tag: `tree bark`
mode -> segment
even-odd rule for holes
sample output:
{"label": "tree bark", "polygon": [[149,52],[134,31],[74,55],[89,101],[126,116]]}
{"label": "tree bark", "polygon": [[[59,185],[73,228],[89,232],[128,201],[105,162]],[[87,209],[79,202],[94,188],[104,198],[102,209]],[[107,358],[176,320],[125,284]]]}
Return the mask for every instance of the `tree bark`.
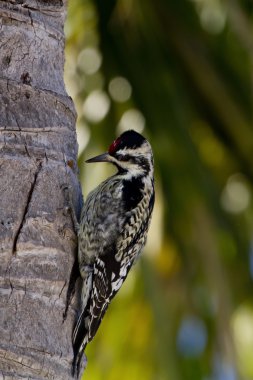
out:
{"label": "tree bark", "polygon": [[0,2],[0,197],[0,379],[71,379],[70,371],[72,358],[71,335],[75,317],[74,307],[70,308],[67,318],[63,323],[63,315],[69,278],[75,255],[76,239],[71,218],[64,208],[63,184],[69,184],[76,212],[80,209],[81,201],[80,188],[77,178],[77,167],[76,163],[77,149],[75,126],[76,115],[72,101],[66,94],[63,78],[64,54],[64,38],[63,27],[65,16],[66,1],[56,0],[12,0]]}

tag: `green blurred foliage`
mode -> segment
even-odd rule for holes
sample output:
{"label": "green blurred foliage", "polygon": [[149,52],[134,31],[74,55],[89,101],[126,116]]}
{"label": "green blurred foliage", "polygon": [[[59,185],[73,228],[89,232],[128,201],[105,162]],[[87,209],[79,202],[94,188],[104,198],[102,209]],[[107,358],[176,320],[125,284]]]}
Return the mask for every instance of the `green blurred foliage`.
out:
{"label": "green blurred foliage", "polygon": [[84,165],[85,158],[105,151],[112,140],[123,130],[132,128],[144,133],[153,145],[156,168],[156,206],[147,246],[140,261],[109,308],[97,336],[87,348],[88,365],[84,378],[95,380],[218,380],[253,379],[253,310],[252,287],[253,265],[252,223],[253,145],[252,102],[253,68],[253,3],[248,0],[144,0],[69,0],[69,10],[66,25],[66,86],[75,103],[78,114],[77,130],[79,145],[80,176],[85,194],[111,172],[107,165]]}

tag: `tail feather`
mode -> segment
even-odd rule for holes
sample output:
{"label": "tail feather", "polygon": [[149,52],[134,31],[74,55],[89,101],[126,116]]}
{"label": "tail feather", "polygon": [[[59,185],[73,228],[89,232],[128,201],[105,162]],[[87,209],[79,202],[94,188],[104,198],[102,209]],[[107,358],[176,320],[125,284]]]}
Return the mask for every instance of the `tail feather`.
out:
{"label": "tail feather", "polygon": [[86,360],[83,360],[84,355],[84,351],[86,347],[87,343],[91,341],[95,335],[101,322],[106,311],[108,306],[109,305],[105,303],[102,308],[97,310],[92,310],[98,312],[99,316],[96,316],[96,313],[91,316],[89,312],[88,313],[86,308],[80,315],[76,324],[75,328],[73,332],[73,345],[74,357],[72,365],[72,376],[77,379],[79,379],[80,372],[84,370],[86,364]]}
{"label": "tail feather", "polygon": [[72,375],[74,378],[79,380],[79,379],[82,375],[87,363],[86,357],[83,350],[80,350],[74,360],[72,364]]}
{"label": "tail feather", "polygon": [[[72,365],[72,375],[73,377],[78,379],[79,377],[80,372],[81,368],[80,366],[84,367],[86,366],[82,364],[84,354],[84,350],[88,342],[88,333],[86,325],[87,312],[84,310],[79,317],[73,333],[73,345],[74,357]],[[85,365],[86,363],[86,359],[84,363]]]}

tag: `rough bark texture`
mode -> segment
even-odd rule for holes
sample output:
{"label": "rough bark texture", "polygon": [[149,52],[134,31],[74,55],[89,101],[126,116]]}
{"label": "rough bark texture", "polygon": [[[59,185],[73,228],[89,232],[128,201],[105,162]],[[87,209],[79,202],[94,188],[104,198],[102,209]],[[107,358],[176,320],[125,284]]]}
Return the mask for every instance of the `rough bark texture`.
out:
{"label": "rough bark texture", "polygon": [[81,202],[76,163],[77,148],[75,128],[76,116],[72,101],[66,94],[63,80],[64,48],[63,22],[65,18],[66,2],[59,0],[19,0],[15,1],[0,1],[0,379],[69,379],[72,356],[71,334],[75,316],[72,307],[64,324],[62,317],[64,311],[67,287],[75,253],[76,239],[71,218],[65,211],[62,185],[68,183],[72,190],[72,195],[77,213]]}

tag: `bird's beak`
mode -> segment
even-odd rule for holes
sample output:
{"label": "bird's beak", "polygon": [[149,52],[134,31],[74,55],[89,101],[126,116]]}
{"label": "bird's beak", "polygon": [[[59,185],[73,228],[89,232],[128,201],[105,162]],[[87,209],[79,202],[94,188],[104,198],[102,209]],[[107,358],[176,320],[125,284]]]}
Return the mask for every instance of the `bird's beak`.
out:
{"label": "bird's beak", "polygon": [[99,155],[89,159],[85,161],[86,163],[103,162],[111,162],[111,157],[108,153],[104,153],[104,154]]}

